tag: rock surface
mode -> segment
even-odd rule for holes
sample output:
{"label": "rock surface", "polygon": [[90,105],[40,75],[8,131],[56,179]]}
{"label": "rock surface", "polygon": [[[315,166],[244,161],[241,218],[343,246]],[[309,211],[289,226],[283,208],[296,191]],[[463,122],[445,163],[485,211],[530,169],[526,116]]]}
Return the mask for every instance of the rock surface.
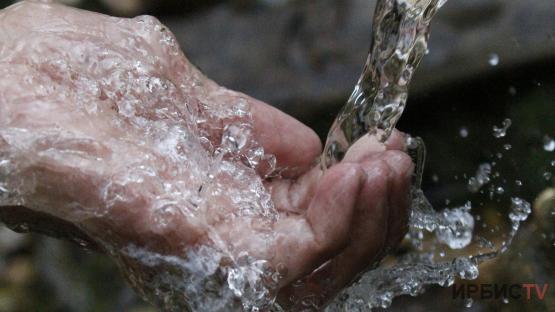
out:
{"label": "rock surface", "polygon": [[[371,17],[375,0],[348,0],[340,3],[325,1],[301,2],[264,9],[255,9],[251,11],[237,10],[225,5],[217,6],[191,18],[170,17],[161,19],[173,30],[189,58],[210,77],[231,88],[240,90],[274,104],[297,116],[304,117],[317,111],[327,110],[334,112],[351,91],[360,73],[369,45]],[[415,93],[427,91],[460,79],[470,78],[494,70],[511,68],[517,65],[555,57],[555,7],[552,0],[541,0],[533,1],[469,0],[448,2],[438,14],[433,26],[429,55],[425,58],[412,87]],[[331,103],[327,107],[320,103]]]}

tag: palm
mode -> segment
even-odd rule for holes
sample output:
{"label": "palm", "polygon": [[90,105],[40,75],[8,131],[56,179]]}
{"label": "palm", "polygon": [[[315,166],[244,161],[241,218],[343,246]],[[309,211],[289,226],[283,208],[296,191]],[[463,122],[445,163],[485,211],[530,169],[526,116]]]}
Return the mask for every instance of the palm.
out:
{"label": "palm", "polygon": [[[324,172],[313,165],[321,150],[319,139],[310,129],[282,112],[249,97],[220,87],[199,73],[178,50],[167,30],[152,18],[116,19],[49,4],[23,3],[18,8],[1,11],[1,27],[12,31],[0,33],[0,73],[0,154],[8,171],[5,182],[7,188],[14,190],[0,202],[4,206],[23,206],[75,224],[89,236],[114,250],[132,244],[156,253],[183,256],[192,248],[207,244],[222,248],[236,256],[246,252],[254,258],[266,260],[272,267],[287,267],[277,286],[286,305],[290,296],[316,295],[315,304],[323,303],[402,238],[405,226],[409,184],[412,167],[410,159],[403,153],[401,137],[397,132],[386,146],[366,137],[352,149],[343,162]],[[273,167],[269,154],[276,156],[279,175],[267,176]],[[291,287],[297,279],[305,279],[304,287]]]}

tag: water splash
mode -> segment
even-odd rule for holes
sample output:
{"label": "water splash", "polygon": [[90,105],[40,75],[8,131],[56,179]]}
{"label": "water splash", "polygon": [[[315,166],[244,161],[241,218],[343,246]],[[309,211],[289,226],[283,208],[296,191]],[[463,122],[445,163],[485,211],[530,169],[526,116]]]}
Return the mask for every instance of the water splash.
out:
{"label": "water splash", "polygon": [[[348,288],[328,307],[327,311],[369,311],[374,307],[388,307],[394,298],[401,295],[417,295],[423,292],[426,285],[452,286],[456,277],[473,280],[479,276],[478,265],[506,251],[517,232],[521,222],[525,220],[530,212],[530,204],[519,198],[512,198],[510,218],[511,230],[498,250],[492,241],[474,235],[475,218],[471,213],[471,202],[461,207],[447,208],[439,212],[432,207],[420,189],[425,157],[424,143],[421,139],[408,137],[407,148],[416,165],[413,184],[412,207],[407,238],[413,247],[412,251],[362,275],[358,281]],[[408,85],[421,59],[427,52],[430,20],[445,1],[419,1],[385,0],[377,3],[373,23],[373,34],[370,51],[364,70],[351,96],[335,120],[328,135],[321,161],[322,168],[326,168],[340,161],[350,146],[364,134],[377,135],[381,141],[385,141],[391,133],[404,109],[408,94]],[[475,176],[469,180],[468,187],[471,192],[477,192],[491,180],[492,164],[486,163],[480,166]],[[488,250],[474,255],[448,257],[442,250],[436,259],[437,247],[442,244],[452,249],[464,250],[474,239],[479,246]],[[493,127],[493,135],[497,138],[504,138],[512,122],[506,118],[500,127]],[[500,60],[496,54],[489,58],[490,65],[496,66]],[[461,127],[460,136],[464,138],[468,136],[468,130]],[[494,190],[499,194],[504,193],[504,188]],[[466,302],[467,307],[471,306],[473,302]]]}
{"label": "water splash", "polygon": [[363,71],[348,101],[336,118],[327,137],[322,159],[322,166],[326,168],[340,161],[349,147],[362,136],[368,134],[376,134],[381,130],[380,138],[382,142],[388,138],[404,110],[408,94],[408,89],[413,75],[422,58],[427,52],[427,45],[430,23],[436,12],[446,1],[436,0],[379,0],[376,5],[373,20],[373,30],[370,51]]}
{"label": "water splash", "polygon": [[[120,55],[112,55],[113,59],[100,63],[106,67],[101,80],[94,76],[81,76],[75,83],[85,86],[78,95],[64,84],[55,91],[48,89],[39,97],[50,96],[64,103],[63,95],[79,103],[79,116],[95,116],[99,110],[97,98],[101,96],[116,104],[112,109],[122,116],[121,126],[126,140],[109,139],[101,144],[76,132],[66,136],[46,131],[37,136],[18,129],[2,128],[0,132],[0,152],[9,151],[8,155],[0,155],[0,203],[41,207],[40,202],[33,202],[32,193],[21,188],[22,170],[31,162],[20,155],[30,155],[57,168],[78,164],[91,172],[112,172],[109,182],[102,186],[98,202],[90,207],[77,201],[71,204],[90,208],[90,215],[74,216],[74,205],[59,214],[79,219],[102,217],[109,209],[126,204],[136,208],[134,194],[124,192],[127,185],[147,185],[152,187],[138,190],[153,195],[152,205],[146,208],[153,231],[164,232],[179,216],[205,226],[209,243],[171,253],[132,244],[123,247],[111,241],[103,241],[107,251],[116,259],[129,280],[142,295],[168,311],[207,310],[215,311],[280,309],[274,303],[276,286],[287,270],[274,269],[265,261],[244,253],[234,254],[234,248],[210,224],[206,216],[217,216],[223,223],[235,220],[258,218],[270,226],[277,217],[268,191],[255,171],[261,168],[268,168],[264,176],[273,174],[276,161],[251,139],[252,127],[248,108],[242,99],[219,106],[208,95],[200,95],[200,108],[186,101],[184,94],[199,81],[184,81],[184,77],[157,77],[161,59],[147,57],[131,62]],[[510,215],[511,231],[500,251],[453,257],[441,252],[439,259],[429,246],[446,246],[452,249],[462,249],[471,244],[475,227],[471,204],[435,211],[420,189],[425,157],[424,142],[418,138],[407,138],[407,146],[416,163],[410,229],[407,239],[414,250],[363,275],[353,286],[343,291],[328,309],[354,311],[389,306],[394,298],[402,294],[419,295],[430,283],[449,287],[457,278],[468,279],[478,278],[478,264],[506,250],[520,225],[530,212],[530,205],[518,198],[513,198]],[[410,80],[427,48],[430,20],[444,0],[379,0],[375,13],[372,46],[364,71],[352,95],[330,131],[322,160],[323,166],[328,167],[339,161],[350,145],[363,135],[381,133],[381,140],[387,139],[404,109]],[[141,17],[133,20],[129,33],[158,40],[169,55],[176,56],[180,53],[173,37],[153,18]],[[79,59],[79,55],[96,55],[90,46],[62,49],[57,42],[48,52],[58,51],[56,62],[47,65],[50,72],[58,73],[64,83],[71,58]],[[206,200],[208,195],[233,204],[237,211],[219,211],[224,205],[212,208]],[[143,141],[151,142],[154,151],[134,150],[128,145],[144,147]],[[251,231],[270,241],[272,237],[263,227]],[[129,133],[140,133],[141,142],[128,143],[134,138]],[[172,64],[185,73],[187,67],[175,60]],[[493,243],[481,239],[480,244],[493,250]],[[220,140],[210,141],[211,133],[221,133]],[[83,146],[94,147],[93,151],[83,150]],[[131,149],[141,156],[127,154]],[[28,188],[35,186],[28,181],[24,181]],[[67,53],[77,54],[67,60]],[[184,114],[182,109],[195,112]],[[31,75],[25,79],[38,79]]]}
{"label": "water splash", "polygon": [[[240,243],[229,238],[225,225],[237,221],[248,239],[257,239],[257,252],[270,247],[273,238],[272,225],[279,216],[262,178],[275,170],[275,157],[266,153],[253,137],[251,111],[245,96],[220,88],[203,77],[184,57],[173,35],[156,18],[145,16],[129,19],[114,18],[78,11],[54,3],[24,1],[0,11],[2,22],[22,12],[35,17],[21,22],[40,24],[22,40],[2,37],[0,76],[3,103],[23,103],[3,106],[0,116],[0,206],[19,205],[71,222],[94,239],[113,257],[137,292],[165,311],[218,311],[264,309],[274,303],[276,283],[284,273],[272,267],[277,265],[241,252]],[[105,34],[116,29],[124,34],[125,41],[111,40]],[[27,231],[30,227],[22,222],[14,230]],[[100,20],[108,25],[93,25],[90,20]]]}
{"label": "water splash", "polygon": [[496,138],[502,138],[506,136],[507,131],[512,124],[512,120],[507,118],[503,120],[502,125],[501,127],[493,126],[493,136]]}

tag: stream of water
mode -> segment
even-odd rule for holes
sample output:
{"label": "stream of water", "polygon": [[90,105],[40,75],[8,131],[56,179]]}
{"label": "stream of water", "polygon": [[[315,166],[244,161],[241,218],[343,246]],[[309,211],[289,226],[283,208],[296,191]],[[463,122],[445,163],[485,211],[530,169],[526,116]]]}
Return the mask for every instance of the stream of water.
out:
{"label": "stream of water", "polygon": [[[438,212],[429,202],[420,187],[426,152],[423,140],[419,138],[407,138],[407,147],[416,165],[413,187],[413,199],[407,240],[411,251],[399,257],[387,259],[383,264],[365,274],[353,285],[347,289],[328,307],[327,311],[365,311],[375,307],[388,307],[394,298],[401,295],[417,295],[422,293],[427,285],[451,286],[457,277],[464,279],[474,279],[478,277],[478,264],[505,252],[516,234],[522,221],[526,220],[531,211],[530,204],[518,197],[512,197],[508,218],[511,225],[508,233],[501,235],[505,238],[497,246],[488,239],[474,235],[475,217],[472,213],[472,203],[468,202],[460,207],[446,208]],[[351,145],[364,135],[378,135],[381,141],[387,140],[402,114],[406,104],[410,82],[418,65],[428,50],[427,45],[430,34],[430,23],[435,13],[446,2],[441,0],[379,0],[374,13],[371,47],[364,69],[348,101],[336,118],[329,132],[321,162],[323,168],[327,168],[340,161]],[[483,164],[469,181],[469,191],[477,192],[490,181],[491,164]],[[494,127],[493,135],[497,138],[504,137],[512,121],[506,119],[501,128]],[[471,242],[477,242],[479,251],[470,248]],[[444,252],[444,246],[456,252]]]}

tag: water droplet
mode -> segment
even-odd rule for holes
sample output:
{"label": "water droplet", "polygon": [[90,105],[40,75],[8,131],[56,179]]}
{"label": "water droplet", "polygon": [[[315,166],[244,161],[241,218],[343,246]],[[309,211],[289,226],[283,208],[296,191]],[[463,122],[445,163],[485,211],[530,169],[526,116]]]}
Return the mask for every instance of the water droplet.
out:
{"label": "water droplet", "polygon": [[543,178],[548,181],[551,180],[552,176],[552,173],[550,172],[544,172],[543,174]]}
{"label": "water droplet", "polygon": [[458,274],[460,278],[468,280],[473,280],[478,278],[479,273],[477,265],[468,257],[459,257],[454,260],[454,269]]}
{"label": "water droplet", "polygon": [[473,300],[472,298],[468,298],[464,300],[464,306],[467,308],[471,308],[473,304]]}
{"label": "water droplet", "polygon": [[514,86],[510,86],[508,90],[508,91],[511,96],[515,96],[517,92],[516,88]]}
{"label": "water droplet", "polygon": [[508,298],[504,297],[502,300],[502,301],[504,304],[508,304],[509,302]]}
{"label": "water droplet", "polygon": [[222,142],[221,145],[226,148],[231,152],[235,152],[242,149],[246,145],[249,133],[246,125],[240,125],[230,124],[225,126],[222,138]]}
{"label": "water droplet", "polygon": [[466,206],[464,207],[449,209],[444,209],[440,217],[438,229],[436,236],[439,241],[446,244],[452,249],[462,249],[470,244],[474,227],[474,219],[469,212],[471,206]]}
{"label": "water droplet", "polygon": [[475,176],[469,179],[468,182],[468,187],[469,191],[474,193],[478,192],[481,188],[483,186],[490,182],[490,177],[492,169],[492,166],[488,163],[483,163],[485,164],[481,164],[476,172]]}
{"label": "water droplet", "polygon": [[511,200],[511,206],[510,210],[509,217],[513,222],[520,222],[526,220],[531,212],[531,204],[526,201],[522,199],[517,197],[513,197]]}
{"label": "water droplet", "polygon": [[501,127],[493,126],[493,134],[495,138],[502,138],[506,136],[506,133],[508,129],[511,125],[512,123],[511,119],[510,119],[507,118],[503,120],[502,125]]}
{"label": "water droplet", "polygon": [[439,178],[437,174],[433,174],[435,175],[432,175],[432,180],[435,184],[436,183],[439,181]]}
{"label": "water droplet", "polygon": [[500,195],[504,193],[504,191],[505,191],[503,187],[500,186],[496,188],[496,193]]}
{"label": "water droplet", "polygon": [[468,129],[465,127],[463,127],[459,129],[459,133],[460,137],[465,138],[467,138],[469,133]]}
{"label": "water droplet", "polygon": [[26,233],[24,232],[29,232],[29,225],[27,223],[23,222],[15,225],[11,227],[11,229],[17,232]]}
{"label": "water droplet", "polygon": [[523,184],[521,180],[515,180],[515,184],[518,186],[522,186]]}
{"label": "water droplet", "polygon": [[490,66],[497,66],[499,63],[499,56],[497,54],[493,53],[489,55],[488,62]]}
{"label": "water droplet", "polygon": [[504,147],[504,149],[508,151],[509,150],[513,147],[512,146],[511,144],[506,144],[502,147]]}
{"label": "water droplet", "polygon": [[543,147],[545,151],[551,152],[555,151],[555,141],[552,137],[545,135],[543,139]]}

